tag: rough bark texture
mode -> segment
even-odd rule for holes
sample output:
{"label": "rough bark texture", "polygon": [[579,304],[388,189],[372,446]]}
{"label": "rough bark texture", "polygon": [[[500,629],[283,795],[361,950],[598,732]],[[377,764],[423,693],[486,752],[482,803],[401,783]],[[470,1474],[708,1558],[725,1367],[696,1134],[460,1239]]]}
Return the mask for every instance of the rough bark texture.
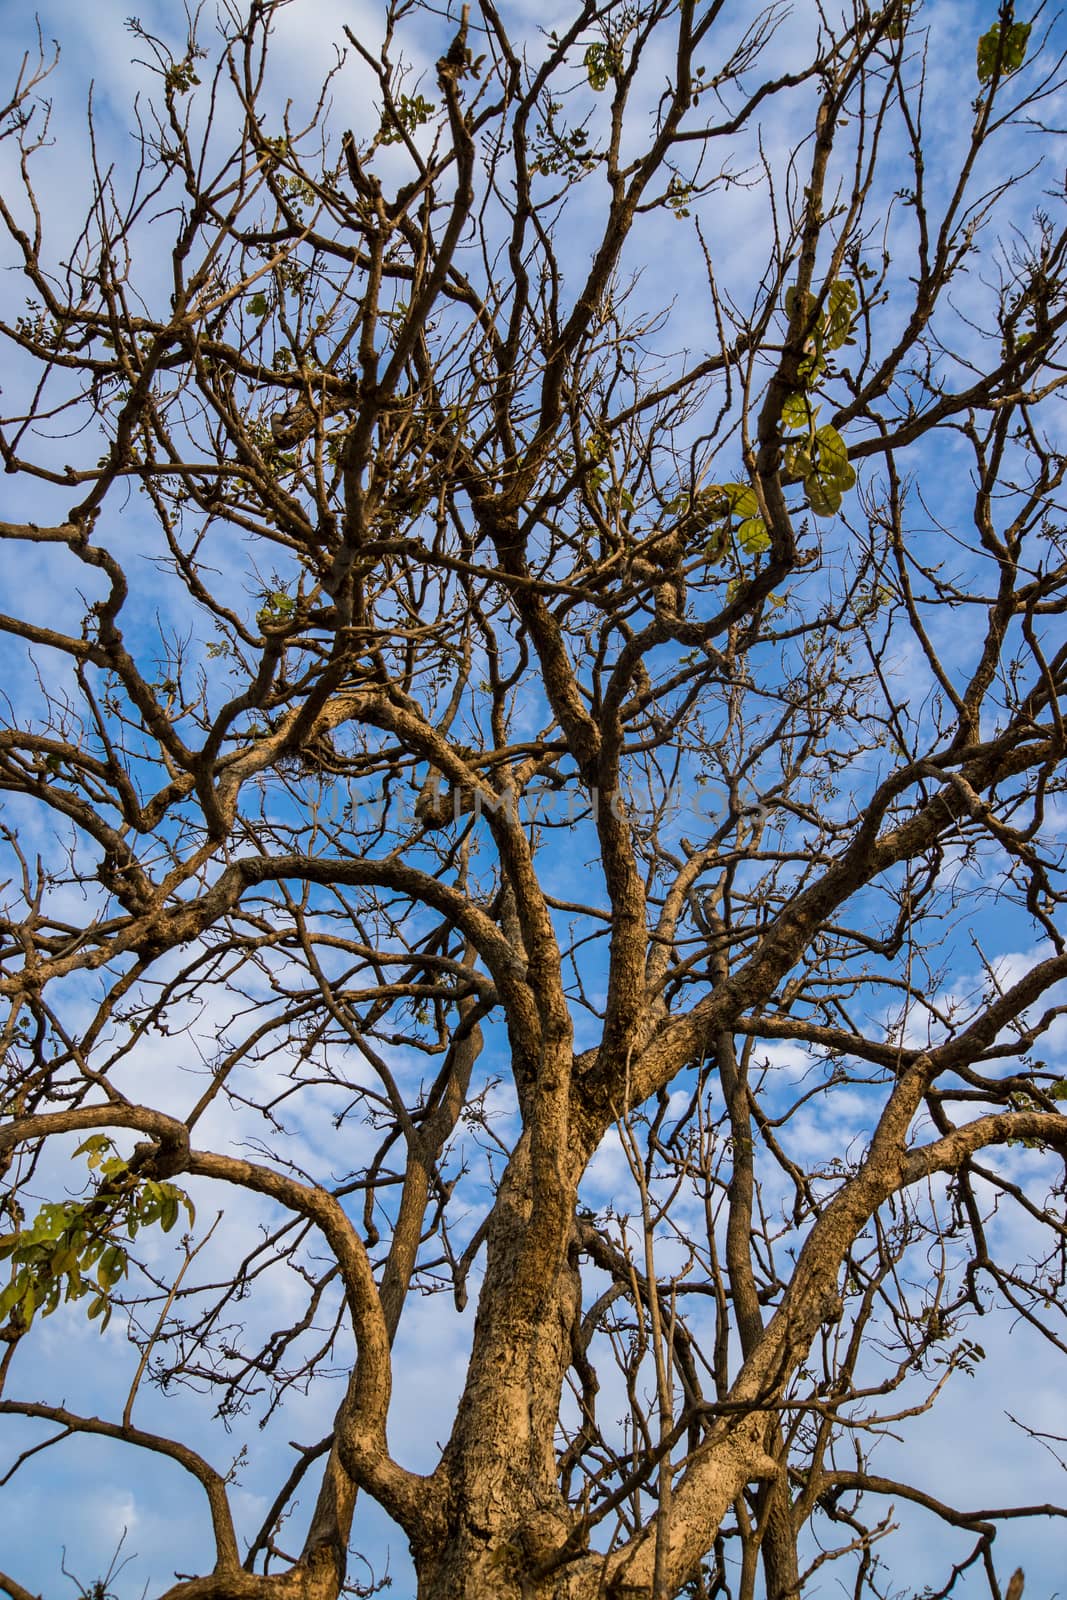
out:
{"label": "rough bark texture", "polygon": [[[324,83],[302,81],[316,7],[255,0],[165,40],[129,23],[151,94],[138,102],[133,163],[89,120],[85,216],[72,223],[49,198],[48,60],[28,54],[0,117],[0,229],[6,236],[1,454],[10,488],[0,713],[0,1174],[0,1409],[14,1441],[0,1484],[23,1483],[75,1435],[152,1453],[196,1484],[205,1512],[163,1600],[336,1600],[381,1578],[359,1515],[374,1500],[410,1547],[421,1600],[798,1600],[827,1560],[857,1600],[881,1594],[890,1505],[905,1502],[971,1543],[939,1547],[931,1593],[980,1574],[1000,1600],[998,1527],[1060,1506],[965,1507],[870,1469],[867,1446],[982,1361],[972,1318],[998,1308],[1055,1351],[1067,1348],[1064,1183],[1067,1083],[1054,1057],[1064,989],[1067,540],[1055,428],[1067,364],[1067,233],[1045,176],[1011,169],[1018,122],[1037,148],[1063,81],[1059,19],[1042,40],[1006,6],[962,52],[958,9],[909,5],[752,13],[722,0],[578,1],[551,33],[489,0],[448,16],[425,0],[395,0],[341,34]],[[105,1417],[83,1358],[42,1369],[37,1333],[46,1312],[61,1350],[83,1314],[128,1333],[129,1390]],[[447,1362],[410,1445],[410,1339],[428,1295]],[[289,1403],[322,1391],[325,1435],[292,1439]],[[933,98],[955,132],[927,146],[922,110]],[[179,1403],[187,1385],[218,1403],[212,1426]],[[81,157],[65,113],[52,123],[63,161]]]}

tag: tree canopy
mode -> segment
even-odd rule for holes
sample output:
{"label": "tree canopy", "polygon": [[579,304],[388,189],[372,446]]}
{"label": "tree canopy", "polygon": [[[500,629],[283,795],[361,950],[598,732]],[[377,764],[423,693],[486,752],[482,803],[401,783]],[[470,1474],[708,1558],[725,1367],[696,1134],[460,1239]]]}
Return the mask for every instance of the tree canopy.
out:
{"label": "tree canopy", "polygon": [[[165,38],[129,23],[142,89],[119,128],[90,109],[83,215],[50,193],[49,46],[27,56],[0,117],[6,356],[0,447],[6,478],[0,991],[7,1002],[0,1090],[0,1410],[15,1442],[14,1488],[84,1435],[162,1457],[203,1490],[203,1528],[178,1530],[167,1600],[324,1600],[373,1590],[360,1516],[374,1503],[410,1547],[421,1600],[790,1600],[840,1577],[858,1598],[891,1590],[893,1506],[923,1514],[931,1591],[1001,1594],[1003,1518],[1067,1515],[1044,1501],[975,1510],[945,1485],[883,1472],[873,1450],[983,1363],[983,1317],[1003,1314],[1065,1351],[1067,1065],[1062,1069],[1067,554],[1060,413],[1067,320],[1063,175],[1053,172],[1065,82],[1059,23],[991,7],[948,52],[937,3],[749,8],[719,0],[579,0],[537,25],[519,5],[398,0],[343,27],[324,82],[295,82],[289,41],[315,7],[229,0]],[[424,1299],[464,1352],[450,1430],[416,1463],[389,1443],[414,1360],[402,1332]],[[122,1393],[103,1411],[89,1373],[54,1372],[34,1357],[55,1319],[100,1330]],[[232,1429],[273,1483],[254,1526],[234,1501]],[[321,1438],[289,1442],[306,1396],[333,1417]]]}

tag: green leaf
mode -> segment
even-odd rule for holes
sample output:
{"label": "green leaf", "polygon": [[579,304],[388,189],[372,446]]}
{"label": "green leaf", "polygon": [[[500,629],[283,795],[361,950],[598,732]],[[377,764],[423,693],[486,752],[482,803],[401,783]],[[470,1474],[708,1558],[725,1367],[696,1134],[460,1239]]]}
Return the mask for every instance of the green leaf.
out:
{"label": "green leaf", "polygon": [[792,285],[786,292],[784,302],[786,314],[791,318],[796,314],[803,321],[807,321],[810,317],[815,305],[815,296],[809,291],[804,291],[802,299],[797,285]]}
{"label": "green leaf", "polygon": [[858,296],[854,286],[849,280],[836,280],[831,284],[827,297],[827,307],[824,320],[824,346],[829,349],[836,349],[845,344],[851,333],[852,326],[858,307]]}
{"label": "green leaf", "polygon": [[590,87],[596,92],[601,92],[617,69],[617,61],[614,53],[606,43],[594,43],[587,48],[583,59]]}
{"label": "green leaf", "polygon": [[247,307],[250,314],[257,319],[265,318],[268,313],[268,303],[265,293],[258,292],[247,299]]}
{"label": "green leaf", "polygon": [[758,516],[759,512],[758,500],[754,490],[749,486],[736,483],[722,484],[722,490],[728,497],[732,514],[744,518]]}
{"label": "green leaf", "polygon": [[104,1251],[98,1266],[96,1276],[101,1289],[108,1292],[127,1270],[127,1261],[125,1253],[119,1246],[113,1245]]}
{"label": "green leaf", "polygon": [[403,139],[405,131],[408,135],[429,121],[436,107],[419,93],[412,96],[401,93],[393,109],[394,124],[392,118],[384,118],[379,134],[380,143],[387,145],[399,142]]}
{"label": "green leaf", "polygon": [[805,487],[808,497],[810,508],[814,515],[820,517],[828,517],[834,515],[840,508],[842,500],[842,493],[834,484],[825,482],[816,475],[805,481]]}
{"label": "green leaf", "polygon": [[105,1247],[104,1241],[98,1238],[89,1241],[82,1253],[81,1263],[84,1271],[95,1264],[102,1254]]}
{"label": "green leaf", "polygon": [[771,540],[766,525],[760,516],[743,520],[737,532],[738,541],[745,553],[752,555],[758,554],[770,548]]}
{"label": "green leaf", "polygon": [[856,474],[848,459],[847,449],[841,435],[829,424],[817,428],[815,437],[818,451],[818,473],[821,478],[832,483],[842,492],[853,487],[856,480]]}
{"label": "green leaf", "polygon": [[264,591],[264,603],[257,612],[257,622],[262,627],[275,625],[290,618],[296,609],[296,599],[283,590]]}
{"label": "green leaf", "polygon": [[828,423],[817,429],[812,440],[798,441],[786,446],[784,464],[788,476],[802,481],[813,514],[822,518],[834,515],[840,508],[843,494],[854,486],[856,479],[855,471],[848,459],[847,449],[841,435]]}
{"label": "green leaf", "polygon": [[75,1150],[75,1155],[89,1154],[88,1164],[91,1170],[98,1167],[106,1152],[112,1148],[112,1141],[107,1135],[97,1134],[89,1137]]}
{"label": "green leaf", "polygon": [[811,406],[806,394],[802,392],[795,392],[788,396],[783,406],[781,421],[784,428],[796,430],[801,429],[807,431],[820,408]]}
{"label": "green leaf", "polygon": [[806,441],[802,443],[798,441],[787,445],[784,455],[784,464],[787,473],[790,477],[806,481],[813,472],[813,465]]}
{"label": "green leaf", "polygon": [[23,1275],[19,1274],[0,1294],[0,1321],[6,1321],[13,1308],[21,1298],[24,1291]]}
{"label": "green leaf", "polygon": [[803,386],[807,389],[813,389],[826,368],[825,359],[815,350],[811,350],[798,364],[798,377]]}
{"label": "green leaf", "polygon": [[165,1232],[173,1228],[184,1205],[192,1225],[196,1212],[188,1196],[174,1184],[147,1178],[139,1183],[121,1158],[105,1154],[114,1148],[105,1136],[94,1136],[81,1150],[99,1167],[104,1181],[85,1202],[44,1203],[32,1223],[15,1232],[0,1236],[0,1259],[11,1259],[15,1268],[11,1282],[0,1294],[0,1322],[16,1311],[28,1326],[37,1311],[49,1316],[63,1300],[71,1302],[92,1291],[91,1316],[106,1326],[112,1311],[107,1299],[117,1282],[129,1273],[125,1236],[132,1238],[141,1223],[161,1221]]}
{"label": "green leaf", "polygon": [[77,1271],[78,1261],[77,1253],[69,1244],[56,1251],[51,1260],[51,1271],[57,1277],[62,1277]]}
{"label": "green leaf", "polygon": [[980,84],[988,83],[998,71],[1005,76],[1018,70],[1023,64],[1032,24],[1026,23],[1009,23],[1002,36],[999,20],[979,39],[977,49],[977,74]]}
{"label": "green leaf", "polygon": [[[172,63],[167,69],[164,78],[166,90],[171,93],[186,94],[195,86],[199,86],[201,81],[194,68],[194,54],[190,54],[180,61]],[[194,53],[203,54],[202,50]]]}

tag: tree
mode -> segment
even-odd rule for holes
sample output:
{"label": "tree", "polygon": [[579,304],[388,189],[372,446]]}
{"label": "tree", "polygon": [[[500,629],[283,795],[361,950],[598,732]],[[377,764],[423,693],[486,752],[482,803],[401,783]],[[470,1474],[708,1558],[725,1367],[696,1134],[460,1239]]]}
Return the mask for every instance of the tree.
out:
{"label": "tree", "polygon": [[[419,0],[389,0],[379,36],[350,29],[318,99],[299,105],[271,44],[285,0],[232,1],[176,44],[130,23],[151,94],[136,102],[136,172],[90,123],[93,185],[83,220],[53,213],[34,176],[47,154],[46,51],[26,61],[5,110],[3,223],[28,303],[2,323],[9,356],[0,433],[14,560],[0,776],[6,815],[0,987],[8,1000],[0,1136],[6,1172],[1,1413],[46,1424],[18,1464],[86,1432],[166,1457],[201,1485],[216,1554],[166,1591],[173,1600],[326,1600],[360,1587],[358,1496],[376,1501],[404,1533],[424,1600],[795,1596],[831,1556],[873,1595],[890,1505],[910,1502],[970,1539],[941,1592],[973,1567],[997,1600],[996,1513],[879,1473],[869,1444],[982,1359],[974,1319],[1000,1305],[1064,1349],[1066,1079],[1037,1055],[1062,1014],[1067,552],[1053,411],[1065,380],[1065,194],[1036,163],[1055,132],[1041,118],[1065,84],[1053,30],[1002,5],[946,60],[916,4],[749,15],[718,0],[583,0],[549,33],[488,0],[454,15]],[[431,1471],[390,1454],[391,1349],[412,1296],[433,1293],[441,1320],[477,1303],[461,1396]],[[19,1387],[45,1316],[97,1320],[129,1365],[126,1407],[106,1416]],[[216,1444],[189,1443],[170,1395],[208,1386],[221,1423],[271,1422],[252,1447],[276,1468],[276,1495],[259,1532],[237,1526]],[[342,1369],[344,1386],[330,1433],[292,1457],[277,1430],[285,1401]],[[963,133],[927,135],[926,62]],[[812,1116],[839,1119],[840,1134],[813,1154]],[[593,1180],[610,1157],[617,1195]]]}

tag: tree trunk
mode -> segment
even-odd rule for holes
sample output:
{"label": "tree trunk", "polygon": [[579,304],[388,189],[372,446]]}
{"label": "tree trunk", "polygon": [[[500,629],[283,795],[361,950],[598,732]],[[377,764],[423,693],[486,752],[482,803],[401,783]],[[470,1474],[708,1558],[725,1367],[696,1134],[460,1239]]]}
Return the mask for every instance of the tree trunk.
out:
{"label": "tree trunk", "polygon": [[570,1356],[570,1333],[581,1292],[572,1238],[575,1197],[572,1184],[557,1184],[549,1196],[532,1184],[528,1142],[512,1159],[487,1243],[486,1276],[480,1298],[467,1386],[441,1464],[434,1476],[444,1491],[446,1534],[435,1546],[415,1550],[419,1600],[546,1600],[567,1591],[562,1571],[537,1582],[528,1576],[565,1541],[573,1521],[557,1486],[556,1436],[562,1387]]}

